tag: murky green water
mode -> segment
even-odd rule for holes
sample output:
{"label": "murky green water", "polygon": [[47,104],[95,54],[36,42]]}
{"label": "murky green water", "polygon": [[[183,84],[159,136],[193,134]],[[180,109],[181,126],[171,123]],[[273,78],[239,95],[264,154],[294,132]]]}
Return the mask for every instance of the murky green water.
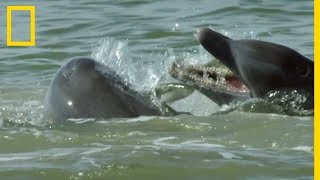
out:
{"label": "murky green water", "polygon": [[[313,1],[289,0],[278,1],[274,0],[179,0],[175,1],[165,0],[160,1],[150,0],[102,1],[81,0],[75,1],[68,0],[34,1],[1,1],[0,10],[0,99],[0,179],[166,179],[313,179],[313,117],[294,117],[275,114],[240,112],[236,111],[225,115],[203,116],[182,115],[174,117],[142,117],[131,119],[117,119],[95,122],[69,122],[63,125],[51,126],[44,126],[46,119],[43,112],[43,99],[51,79],[62,63],[75,56],[92,56],[116,70],[139,90],[146,90],[164,82],[173,82],[166,70],[174,59],[186,59],[192,63],[205,63],[212,58],[199,46],[195,35],[198,28],[208,26],[233,38],[253,38],[287,45],[313,60]],[[6,5],[36,5],[36,47],[27,47],[14,48],[5,46],[5,15]],[[200,115],[206,115],[218,108],[202,97],[195,97],[179,106]],[[15,33],[22,34],[27,26],[22,13],[17,15]]]}

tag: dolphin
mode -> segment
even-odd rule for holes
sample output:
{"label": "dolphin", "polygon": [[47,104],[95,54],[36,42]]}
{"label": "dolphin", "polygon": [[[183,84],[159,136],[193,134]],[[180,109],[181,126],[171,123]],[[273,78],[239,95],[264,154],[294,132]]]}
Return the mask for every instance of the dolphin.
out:
{"label": "dolphin", "polygon": [[[195,66],[188,66],[178,63],[174,63],[169,71],[172,76],[181,80],[190,82],[206,93],[203,93],[213,100],[222,103],[223,99],[228,103],[234,99],[240,99],[245,100],[251,98],[264,98],[274,91],[282,91],[293,90],[300,91],[307,94],[308,102],[306,108],[313,108],[314,74],[314,62],[296,51],[290,48],[274,43],[257,40],[246,39],[240,40],[235,40],[216,32],[208,28],[204,28],[199,31],[198,38],[200,43],[208,52],[229,69],[229,71],[218,67],[203,66],[199,65]],[[222,95],[228,95],[227,99]]]}
{"label": "dolphin", "polygon": [[101,118],[124,117],[135,117],[143,115],[159,115],[163,114],[159,108],[147,98],[134,90],[119,76],[112,70],[100,63],[90,58],[79,57],[70,60],[59,69],[51,82],[45,98],[45,108],[47,111],[54,119],[63,120],[70,118]]}

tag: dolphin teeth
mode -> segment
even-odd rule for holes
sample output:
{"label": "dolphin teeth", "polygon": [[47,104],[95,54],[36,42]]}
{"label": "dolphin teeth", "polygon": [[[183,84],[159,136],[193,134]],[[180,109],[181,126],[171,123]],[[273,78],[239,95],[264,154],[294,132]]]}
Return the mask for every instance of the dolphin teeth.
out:
{"label": "dolphin teeth", "polygon": [[220,89],[228,91],[240,92],[244,92],[248,89],[243,85],[239,87],[236,87],[229,83],[226,77],[235,77],[235,75],[230,70],[223,67],[208,67],[201,65],[187,65],[179,63],[173,63],[170,69],[169,70],[169,74],[173,77],[184,82],[189,82],[194,83],[202,87],[210,89]]}

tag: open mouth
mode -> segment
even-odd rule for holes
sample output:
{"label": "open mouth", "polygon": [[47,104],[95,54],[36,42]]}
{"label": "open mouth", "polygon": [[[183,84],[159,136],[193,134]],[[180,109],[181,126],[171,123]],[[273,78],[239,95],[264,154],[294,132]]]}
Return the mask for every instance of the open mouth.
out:
{"label": "open mouth", "polygon": [[198,86],[202,88],[217,90],[227,91],[237,93],[250,93],[249,89],[245,86],[237,76],[233,74],[230,70],[225,67],[212,67],[204,65],[187,65],[175,62],[174,62],[169,70],[169,74],[173,77],[183,82]]}

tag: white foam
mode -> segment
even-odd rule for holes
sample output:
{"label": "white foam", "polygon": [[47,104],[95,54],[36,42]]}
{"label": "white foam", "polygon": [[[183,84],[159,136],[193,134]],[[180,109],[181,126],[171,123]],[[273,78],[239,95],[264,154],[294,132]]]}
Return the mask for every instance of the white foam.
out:
{"label": "white foam", "polygon": [[291,150],[302,151],[310,153],[313,153],[313,149],[315,148],[308,146],[298,146],[296,147],[290,148]]}

